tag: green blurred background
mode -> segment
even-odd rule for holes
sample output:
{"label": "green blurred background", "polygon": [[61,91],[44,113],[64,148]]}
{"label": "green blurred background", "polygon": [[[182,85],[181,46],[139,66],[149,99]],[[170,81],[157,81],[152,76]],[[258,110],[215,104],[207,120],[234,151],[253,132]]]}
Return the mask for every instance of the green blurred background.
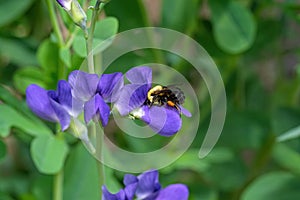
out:
{"label": "green blurred background", "polygon": [[[296,0],[129,0],[112,0],[105,7],[101,18],[108,16],[113,18],[106,18],[107,32],[95,36],[104,39],[115,33],[140,27],[155,26],[173,29],[188,35],[201,44],[212,57],[219,69],[226,87],[227,101],[227,113],[225,125],[221,136],[214,150],[205,159],[199,159],[197,155],[210,119],[210,100],[204,82],[195,74],[195,70],[186,61],[162,51],[153,50],[130,53],[121,57],[107,71],[125,71],[138,64],[157,61],[157,52],[162,56],[164,63],[172,66],[186,77],[194,87],[199,99],[201,114],[201,121],[197,135],[192,145],[186,153],[173,164],[160,171],[160,179],[163,185],[179,182],[189,185],[190,199],[199,200],[233,199],[254,200],[292,200],[300,198],[300,126],[300,98],[300,66],[299,62],[300,48],[300,2]],[[52,199],[53,169],[64,167],[64,200],[85,199],[91,200],[99,199],[100,186],[97,179],[96,160],[83,148],[82,143],[67,135],[68,148],[61,157],[63,167],[54,165],[55,156],[42,166],[35,165],[32,140],[43,131],[55,130],[55,125],[40,120],[32,114],[26,106],[24,91],[29,84],[35,83],[47,89],[55,89],[60,75],[56,67],[62,63],[68,67],[68,72],[78,68],[86,55],[82,51],[82,32],[72,22],[69,16],[55,2],[55,7],[65,40],[71,42],[63,47],[59,46],[53,32],[47,7],[45,1],[33,0],[0,0],[0,162],[0,200],[16,199],[27,200]],[[112,140],[132,151],[146,151],[165,142],[161,137],[151,140],[154,145],[148,147],[119,134],[119,130],[108,130]],[[106,168],[106,183],[112,191],[117,191],[121,186],[124,173]],[[94,2],[80,1],[85,9]],[[284,141],[279,142],[278,137],[283,135],[287,137]],[[89,18],[92,11],[87,11]]]}

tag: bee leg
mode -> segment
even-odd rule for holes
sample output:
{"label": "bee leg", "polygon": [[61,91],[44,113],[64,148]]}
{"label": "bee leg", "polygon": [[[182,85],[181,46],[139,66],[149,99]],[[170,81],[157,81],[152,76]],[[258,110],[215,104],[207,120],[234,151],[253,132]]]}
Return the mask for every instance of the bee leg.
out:
{"label": "bee leg", "polygon": [[168,104],[168,98],[166,96],[164,99],[164,102],[162,102],[163,105]]}
{"label": "bee leg", "polygon": [[156,96],[155,95],[150,103],[149,107],[153,106],[156,101],[157,101],[158,97]]}
{"label": "bee leg", "polygon": [[161,104],[161,100],[159,96],[155,96],[153,99],[153,105],[155,101],[156,103],[154,104],[160,106]]}
{"label": "bee leg", "polygon": [[181,109],[178,104],[175,104],[174,107],[179,111],[180,115],[182,114],[181,111]]}
{"label": "bee leg", "polygon": [[149,106],[150,108],[153,104],[153,100],[152,102],[150,102]]}

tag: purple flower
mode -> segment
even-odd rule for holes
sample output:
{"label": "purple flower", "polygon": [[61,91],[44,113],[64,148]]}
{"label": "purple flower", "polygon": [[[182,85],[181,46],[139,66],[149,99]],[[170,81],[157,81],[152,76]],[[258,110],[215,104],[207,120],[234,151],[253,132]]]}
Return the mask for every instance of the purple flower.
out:
{"label": "purple flower", "polygon": [[114,102],[118,98],[118,94],[123,85],[122,73],[104,74],[100,78],[95,74],[90,74],[80,71],[73,71],[69,76],[68,82],[63,80],[58,81],[57,91],[52,90],[48,91],[34,84],[29,86],[26,91],[26,100],[29,107],[36,115],[48,121],[55,122],[59,122],[63,131],[69,127],[72,117],[75,118],[84,110],[84,117],[86,124],[92,120],[90,119],[100,120],[103,126],[107,125],[110,113],[110,108],[106,103]]}
{"label": "purple flower", "polygon": [[111,103],[116,101],[120,90],[123,86],[123,82],[122,73],[102,74],[100,79],[97,74],[90,74],[80,71],[73,71],[69,76],[68,80],[72,88],[72,95],[80,101],[85,102],[83,107],[84,111],[84,118],[86,123],[88,123],[93,119],[100,120],[103,126],[106,126],[108,122],[110,114],[110,108],[106,103]]}
{"label": "purple flower", "polygon": [[[166,105],[160,106],[155,105],[151,106],[146,105],[147,95],[152,86],[152,69],[148,67],[135,67],[130,70],[125,74],[130,83],[124,86],[120,94],[120,98],[118,100],[115,104],[116,107],[122,116],[128,115],[129,114],[136,118],[142,119],[145,122],[156,132],[161,135],[166,136],[171,136],[179,131],[181,127],[182,122],[181,118],[180,113],[177,108]],[[191,116],[191,113],[181,106],[178,106],[183,114],[189,117]]]}
{"label": "purple flower", "polygon": [[136,177],[135,175],[126,174],[123,181],[125,185],[125,188],[120,190],[118,193],[114,194],[110,193],[105,186],[102,187],[103,195],[103,200],[133,200],[135,195],[137,199],[144,200],[187,200],[189,195],[188,189],[185,185],[181,184],[172,184],[165,188],[162,188],[159,182],[158,177],[159,175],[157,170],[151,170],[147,171]]}
{"label": "purple flower", "polygon": [[26,90],[26,100],[27,104],[32,111],[37,115],[42,118],[48,121],[55,122],[59,122],[63,131],[69,127],[71,119],[71,116],[76,116],[80,111],[78,109],[74,109],[73,105],[77,105],[77,101],[72,98],[71,91],[71,87],[69,83],[63,80],[58,82],[57,91],[52,90],[48,91],[34,84],[30,85]]}

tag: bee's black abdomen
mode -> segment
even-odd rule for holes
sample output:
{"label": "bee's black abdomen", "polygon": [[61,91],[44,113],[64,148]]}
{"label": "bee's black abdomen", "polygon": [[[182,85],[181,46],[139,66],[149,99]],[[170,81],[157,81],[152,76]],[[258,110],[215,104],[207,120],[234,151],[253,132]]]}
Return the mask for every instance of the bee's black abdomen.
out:
{"label": "bee's black abdomen", "polygon": [[178,88],[176,87],[156,86],[148,91],[148,97],[146,101],[145,102],[146,105],[150,106],[155,105],[159,106],[168,105],[174,107],[178,110],[180,111],[180,109],[179,105],[183,104],[185,99],[184,93]]}

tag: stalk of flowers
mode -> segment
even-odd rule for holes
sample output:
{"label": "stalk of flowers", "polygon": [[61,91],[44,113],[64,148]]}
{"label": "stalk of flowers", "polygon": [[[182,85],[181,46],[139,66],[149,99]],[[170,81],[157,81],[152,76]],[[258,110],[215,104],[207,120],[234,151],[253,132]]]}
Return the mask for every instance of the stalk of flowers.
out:
{"label": "stalk of flowers", "polygon": [[181,113],[187,117],[191,117],[191,113],[183,107],[184,106],[179,105],[180,111],[174,107],[168,106],[169,105],[158,106],[154,105],[150,106],[146,104],[148,91],[152,88],[152,69],[149,67],[136,67],[131,69],[126,73],[126,77],[130,83],[124,86],[121,91],[118,100],[115,104],[115,106],[121,115],[122,116],[131,115],[136,118],[140,119],[147,123],[154,131],[163,136],[172,136],[180,130],[182,123],[181,117]]}
{"label": "stalk of flowers", "polygon": [[102,198],[104,200],[133,200],[135,196],[136,199],[143,200],[188,200],[189,192],[187,186],[183,184],[172,184],[166,187],[167,188],[162,188],[159,182],[159,175],[157,170],[151,170],[143,173],[136,177],[136,176],[130,174],[126,174],[123,181],[125,188],[120,190],[118,193],[114,194],[110,193],[107,189],[106,186],[102,186],[103,195]]}
{"label": "stalk of flowers", "polygon": [[38,116],[47,121],[59,123],[63,132],[70,127],[81,131],[81,133],[77,133],[77,137],[88,143],[87,127],[78,120],[78,116],[84,111],[84,118],[87,125],[91,120],[100,121],[103,127],[107,125],[110,114],[110,108],[108,104],[116,101],[117,97],[112,94],[118,94],[118,92],[123,86],[123,79],[121,73],[104,74],[100,77],[96,74],[90,74],[77,70],[70,73],[68,81],[62,80],[58,81],[57,90],[46,90],[37,85],[33,84],[29,85],[26,91],[26,102],[30,109]]}

